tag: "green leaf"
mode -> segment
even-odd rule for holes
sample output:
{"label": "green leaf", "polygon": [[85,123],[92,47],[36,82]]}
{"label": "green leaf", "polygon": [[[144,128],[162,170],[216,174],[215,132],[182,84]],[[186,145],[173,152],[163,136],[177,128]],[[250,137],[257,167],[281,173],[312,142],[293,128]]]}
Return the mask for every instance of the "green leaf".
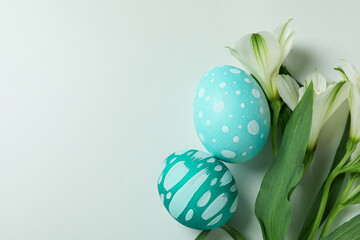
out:
{"label": "green leaf", "polygon": [[[245,239],[238,231],[231,227],[227,225],[224,225],[220,227],[222,229],[228,234],[235,240],[245,240]],[[203,230],[197,237],[195,240],[206,240],[211,230]]]}
{"label": "green leaf", "polygon": [[[311,228],[315,220],[320,204],[323,193],[325,183],[324,182],[318,193],[312,205],[304,222],[303,226],[297,240],[307,239],[308,235],[310,234]],[[345,174],[339,174],[334,180],[330,189],[329,195],[327,203],[321,222],[321,224],[323,223],[333,208],[336,203],[341,192],[343,183],[345,178]],[[350,121],[350,117],[348,117],[347,123],[340,143],[337,149],[336,155],[335,155],[333,163],[329,173],[336,167],[345,154],[346,150],[346,144],[348,141],[349,137]]]}
{"label": "green leaf", "polygon": [[291,116],[292,112],[290,108],[285,104],[284,105],[280,113],[279,119],[279,123],[280,129],[282,133],[285,131],[285,128]]}
{"label": "green leaf", "polygon": [[321,239],[324,240],[359,240],[360,238],[360,214],[353,218],[349,221],[343,224],[335,230],[330,234],[324,238]]}
{"label": "green leaf", "polygon": [[211,230],[204,230],[194,239],[197,240],[206,240],[208,235],[209,234]]}
{"label": "green leaf", "polygon": [[238,231],[231,227],[227,225],[224,225],[220,227],[225,231],[235,240],[245,240],[245,239]]}
{"label": "green leaf", "polygon": [[262,229],[264,240],[280,240],[284,239],[289,228],[291,220],[290,203],[290,195],[302,177],[304,167],[303,162],[311,127],[313,99],[313,88],[312,82],[299,104],[298,104],[286,126],[279,152],[266,174],[263,180],[256,201],[255,208],[255,212]]}
{"label": "green leaf", "polygon": [[279,71],[279,75],[288,75],[293,78],[293,77],[286,67],[287,66],[281,65]]}

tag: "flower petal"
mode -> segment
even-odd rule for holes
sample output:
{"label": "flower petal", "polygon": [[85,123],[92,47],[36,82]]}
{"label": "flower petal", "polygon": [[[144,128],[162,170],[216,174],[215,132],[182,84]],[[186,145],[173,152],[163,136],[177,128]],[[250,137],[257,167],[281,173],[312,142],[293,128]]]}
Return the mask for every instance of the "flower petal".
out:
{"label": "flower petal", "polygon": [[350,87],[349,96],[349,101],[351,117],[350,136],[350,138],[354,139],[356,142],[360,141],[360,75],[356,68],[351,64],[348,62],[344,60],[342,66],[334,69],[337,70],[341,73],[341,77],[345,80],[346,80]]}
{"label": "flower petal", "polygon": [[325,123],[329,118],[347,98],[349,92],[350,86],[350,84],[348,84],[344,81],[342,81],[332,85],[322,94],[315,100],[316,104],[317,104],[322,107],[322,115]]}
{"label": "flower petal", "polygon": [[[356,140],[354,141],[360,141],[360,92],[356,91],[356,90],[353,86],[350,90],[349,98],[350,106],[351,118],[350,137],[354,139]],[[353,82],[352,85],[354,85]]]}
{"label": "flower petal", "polygon": [[289,25],[292,20],[292,18],[285,23],[281,25],[275,29],[274,34],[277,38],[281,47],[282,51],[281,59],[280,62],[282,63],[285,59],[292,48],[296,35],[296,30],[292,28],[289,27]]}
{"label": "flower petal", "polygon": [[297,82],[293,78],[288,75],[279,75],[276,82],[278,91],[280,95],[284,102],[288,105],[291,110],[294,110],[299,101],[299,86]]}
{"label": "flower petal", "polygon": [[[357,88],[357,91],[360,91],[360,75],[356,68],[350,63],[344,60],[343,59],[343,64],[341,65],[340,72],[341,70],[343,71],[342,73],[346,75],[342,77],[346,79],[343,80],[348,80],[354,83],[356,88]],[[340,69],[335,69],[338,70]]]}
{"label": "flower petal", "polygon": [[299,90],[299,102],[301,100],[306,90],[306,87],[301,87]]}
{"label": "flower petal", "polygon": [[251,74],[255,76],[263,88],[266,94],[269,98],[273,97],[278,92],[273,87],[271,82],[271,78],[273,73],[276,69],[281,57],[281,49],[279,44],[277,40],[273,34],[266,32],[258,33],[247,35],[242,38],[237,42],[233,51],[232,52],[234,56],[238,59]]}
{"label": "flower petal", "polygon": [[319,95],[315,95],[313,113],[312,129],[311,130],[309,142],[309,147],[311,148],[315,147],[317,141],[322,127],[324,124],[343,102],[347,97],[349,90],[350,85],[343,81],[334,84],[328,87],[327,90]]}
{"label": "flower petal", "polygon": [[312,81],[313,83],[314,88],[314,92],[318,95],[326,90],[327,86],[327,81],[324,76],[319,73],[316,70],[315,72],[311,74],[306,77],[305,83],[308,84]]}

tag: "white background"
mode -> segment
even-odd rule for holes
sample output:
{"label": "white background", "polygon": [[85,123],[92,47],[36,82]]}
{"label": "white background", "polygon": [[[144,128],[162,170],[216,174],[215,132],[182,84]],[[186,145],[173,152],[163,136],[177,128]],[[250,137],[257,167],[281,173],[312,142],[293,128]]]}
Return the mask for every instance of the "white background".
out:
{"label": "white background", "polygon": [[[302,79],[316,68],[334,81],[338,76],[333,69],[343,57],[360,68],[359,1],[312,0],[252,1],[218,0],[175,1],[163,0],[142,1],[128,0],[72,0],[54,1],[44,0],[22,1],[9,0],[0,2],[0,239],[9,240],[180,239],[194,239],[199,232],[182,226],[173,220],[162,205],[157,193],[157,175],[162,160],[176,150],[187,148],[204,149],[197,137],[192,123],[192,100],[199,78],[210,68],[221,64],[240,65],[223,46],[232,46],[242,36],[251,32],[273,29],[291,17],[299,31],[294,48],[285,63],[297,79]],[[287,239],[295,239],[313,196],[327,172],[342,130],[347,112],[346,105],[323,129],[315,160],[292,198],[293,220]],[[261,232],[253,211],[255,199],[263,176],[271,161],[270,142],[257,158],[245,164],[229,165],[237,181],[240,197],[238,210],[229,223],[250,240],[261,240]],[[352,208],[340,214],[334,226],[359,212],[359,208]],[[222,231],[216,230],[208,239],[229,239]]]}

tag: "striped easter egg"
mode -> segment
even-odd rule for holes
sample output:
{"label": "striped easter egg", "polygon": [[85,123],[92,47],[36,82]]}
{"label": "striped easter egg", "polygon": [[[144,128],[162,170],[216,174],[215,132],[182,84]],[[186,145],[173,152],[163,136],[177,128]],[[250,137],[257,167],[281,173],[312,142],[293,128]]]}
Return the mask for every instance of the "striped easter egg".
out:
{"label": "striped easter egg", "polygon": [[172,154],[163,162],[158,181],[158,189],[159,195],[165,207],[172,217],[185,226],[196,229],[205,230],[213,229],[224,225],[233,215],[237,207],[238,199],[237,189],[235,181],[231,173],[225,165],[219,160],[207,153],[197,150],[184,150]]}

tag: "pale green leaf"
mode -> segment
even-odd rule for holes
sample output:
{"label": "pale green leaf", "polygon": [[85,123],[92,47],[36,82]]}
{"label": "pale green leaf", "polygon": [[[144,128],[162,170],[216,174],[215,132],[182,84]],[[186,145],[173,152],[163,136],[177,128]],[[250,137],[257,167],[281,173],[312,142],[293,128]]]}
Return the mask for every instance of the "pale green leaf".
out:
{"label": "pale green leaf", "polygon": [[256,200],[255,208],[255,212],[262,229],[264,240],[284,240],[289,227],[291,221],[290,202],[289,196],[300,180],[303,174],[303,161],[310,132],[312,117],[313,95],[312,83],[295,109],[285,129],[282,142],[278,154],[266,174],[262,182],[261,187]]}
{"label": "pale green leaf", "polygon": [[360,240],[360,214],[353,218],[349,221],[343,224],[335,230],[330,234],[324,238],[321,239],[324,240]]}

